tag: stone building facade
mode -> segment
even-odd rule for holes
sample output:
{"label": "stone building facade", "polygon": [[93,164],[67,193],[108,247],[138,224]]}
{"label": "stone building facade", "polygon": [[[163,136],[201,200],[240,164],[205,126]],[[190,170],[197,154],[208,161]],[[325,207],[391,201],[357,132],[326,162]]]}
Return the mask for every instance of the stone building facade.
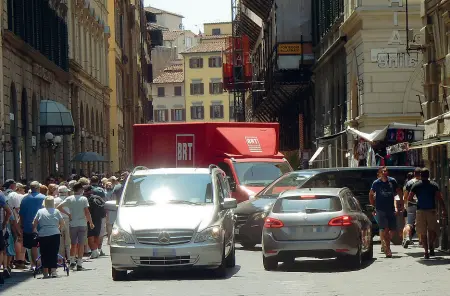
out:
{"label": "stone building facade", "polygon": [[[0,162],[2,166],[0,173],[2,180],[9,178],[28,180],[34,179],[41,180],[52,174],[68,174],[70,166],[68,162],[70,158],[71,144],[71,139],[69,135],[73,132],[73,124],[70,113],[70,76],[68,70],[67,7],[64,3],[44,2],[36,2],[31,6],[27,0],[11,0],[2,2],[2,77],[3,93],[1,105],[2,117],[1,135],[2,145]],[[65,126],[48,126],[49,122],[45,120],[49,114],[43,110],[47,102],[59,107],[68,117]],[[61,142],[45,141],[45,133],[53,131],[52,136],[59,136]],[[38,21],[30,22],[31,18]]]}
{"label": "stone building facade", "polygon": [[68,14],[69,24],[69,54],[71,81],[70,91],[72,111],[75,125],[74,142],[72,154],[76,155],[83,152],[95,152],[104,158],[106,162],[73,163],[73,168],[82,173],[89,175],[93,172],[105,173],[109,171],[109,155],[108,151],[109,135],[108,131],[109,123],[109,97],[110,93],[107,57],[108,41],[110,34],[108,23],[108,11],[107,2],[98,0],[94,1],[77,0],[70,3]]}

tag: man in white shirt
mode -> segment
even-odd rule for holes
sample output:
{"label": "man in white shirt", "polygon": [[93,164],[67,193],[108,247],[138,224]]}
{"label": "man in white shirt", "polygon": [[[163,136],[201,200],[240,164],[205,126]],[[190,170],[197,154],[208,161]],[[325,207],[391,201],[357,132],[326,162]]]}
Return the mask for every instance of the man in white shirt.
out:
{"label": "man in white shirt", "polygon": [[[63,256],[67,259],[71,258],[70,257],[70,247],[71,243],[70,236],[70,220],[68,215],[62,213],[63,218],[65,223],[63,229],[61,229],[61,236],[59,254]],[[57,207],[68,197],[69,189],[65,186],[59,186],[58,189],[58,195],[59,196],[54,199],[55,205],[55,207]],[[70,214],[70,210],[68,207],[64,207],[65,213],[66,211],[69,215]]]}

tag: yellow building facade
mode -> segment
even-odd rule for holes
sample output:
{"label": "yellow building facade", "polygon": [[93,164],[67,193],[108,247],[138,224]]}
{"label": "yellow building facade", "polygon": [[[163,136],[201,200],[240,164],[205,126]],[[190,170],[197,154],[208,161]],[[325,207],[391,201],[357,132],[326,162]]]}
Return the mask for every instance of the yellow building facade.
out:
{"label": "yellow building facade", "polygon": [[231,23],[215,23],[211,24],[205,24],[205,34],[201,38],[199,44],[182,53],[184,61],[185,84],[186,122],[212,122],[216,121],[221,122],[226,121],[230,121],[230,94],[223,89],[223,66],[222,55],[228,37],[231,32]]}

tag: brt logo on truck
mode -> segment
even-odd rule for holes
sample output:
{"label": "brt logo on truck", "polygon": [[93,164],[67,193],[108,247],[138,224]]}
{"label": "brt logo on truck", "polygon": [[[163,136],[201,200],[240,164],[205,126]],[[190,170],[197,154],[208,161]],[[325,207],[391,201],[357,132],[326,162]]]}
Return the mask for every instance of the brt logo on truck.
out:
{"label": "brt logo on truck", "polygon": [[194,167],[194,148],[195,136],[192,134],[176,134],[176,167]]}
{"label": "brt logo on truck", "polygon": [[250,152],[262,152],[262,149],[259,141],[257,137],[245,137],[246,142],[248,146]]}

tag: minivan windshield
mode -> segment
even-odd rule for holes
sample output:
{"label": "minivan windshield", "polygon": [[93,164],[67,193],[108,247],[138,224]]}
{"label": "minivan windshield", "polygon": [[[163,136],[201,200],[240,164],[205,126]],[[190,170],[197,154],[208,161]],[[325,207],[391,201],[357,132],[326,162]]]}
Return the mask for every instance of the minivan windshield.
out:
{"label": "minivan windshield", "polygon": [[234,165],[240,184],[246,186],[251,186],[264,187],[270,184],[274,180],[278,178],[284,174],[291,171],[290,165],[286,162],[237,162],[239,163],[234,163]]}
{"label": "minivan windshield", "polygon": [[299,188],[314,174],[310,172],[303,172],[294,172],[286,174],[274,182],[266,188],[256,195],[256,198],[262,197],[267,198],[274,198],[279,196],[283,191],[290,190]]}
{"label": "minivan windshield", "polygon": [[199,204],[213,203],[213,192],[211,175],[207,174],[153,174],[144,176],[133,176],[128,182],[124,196],[124,205],[147,204],[174,203]]}
{"label": "minivan windshield", "polygon": [[342,205],[339,197],[335,196],[296,196],[294,197],[289,197],[278,199],[274,205],[272,211],[275,213],[308,213],[331,212],[342,211]]}

